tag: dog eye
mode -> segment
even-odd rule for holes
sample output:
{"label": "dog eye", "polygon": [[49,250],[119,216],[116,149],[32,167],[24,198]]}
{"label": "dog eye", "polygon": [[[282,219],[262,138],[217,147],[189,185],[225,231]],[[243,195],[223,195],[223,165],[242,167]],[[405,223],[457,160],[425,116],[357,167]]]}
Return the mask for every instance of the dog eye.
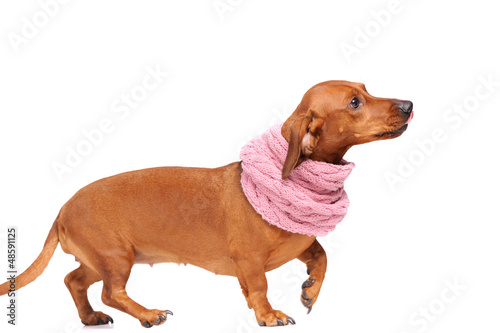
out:
{"label": "dog eye", "polygon": [[357,109],[360,105],[361,104],[358,98],[356,97],[355,97],[351,100],[350,105],[353,109]]}

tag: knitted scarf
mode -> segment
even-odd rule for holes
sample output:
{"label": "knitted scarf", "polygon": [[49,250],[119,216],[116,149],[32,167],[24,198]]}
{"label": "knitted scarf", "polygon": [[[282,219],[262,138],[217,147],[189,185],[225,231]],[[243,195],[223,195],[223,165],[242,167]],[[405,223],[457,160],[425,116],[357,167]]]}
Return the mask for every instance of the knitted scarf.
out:
{"label": "knitted scarf", "polygon": [[294,169],[286,180],[282,180],[282,169],[287,153],[288,143],[281,134],[282,123],[274,126],[267,131],[248,142],[241,150],[242,169],[241,182],[244,193],[255,210],[269,223],[290,232],[303,234],[311,236],[323,236],[334,230],[336,225],[343,219],[347,211],[349,201],[342,185],[353,169],[355,164],[342,160],[340,165],[314,161],[307,159]]}

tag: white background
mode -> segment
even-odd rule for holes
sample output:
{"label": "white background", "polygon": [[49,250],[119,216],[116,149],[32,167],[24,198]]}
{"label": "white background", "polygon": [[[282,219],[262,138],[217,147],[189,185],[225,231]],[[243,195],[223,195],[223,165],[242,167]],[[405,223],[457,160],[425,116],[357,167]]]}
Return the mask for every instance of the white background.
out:
{"label": "white background", "polygon": [[[406,133],[398,139],[351,148],[345,158],[357,164],[346,185],[351,202],[349,214],[332,234],[319,240],[328,252],[329,266],[323,290],[310,316],[299,302],[300,285],[306,278],[305,267],[296,260],[268,274],[271,304],[296,319],[297,326],[275,329],[290,332],[497,332],[500,303],[498,180],[498,140],[500,85],[498,33],[500,26],[497,7],[489,0],[466,2],[392,1],[251,1],[221,0],[227,11],[216,10],[213,1],[71,1],[52,8],[51,17],[44,13],[39,1],[3,1],[0,5],[0,143],[1,147],[0,194],[1,272],[6,270],[6,229],[12,225],[18,228],[18,266],[23,271],[37,257],[59,209],[78,189],[99,178],[134,169],[167,165],[215,167],[237,160],[239,147],[253,136],[289,115],[309,87],[324,80],[341,79],[364,82],[371,95],[413,100],[415,116]],[[155,332],[253,332],[270,330],[256,327],[253,312],[248,309],[235,278],[218,276],[189,265],[135,266],[127,288],[130,296],[146,307],[172,310],[174,314],[164,326],[152,328]],[[18,326],[7,325],[7,296],[0,297],[0,331],[5,332],[78,332],[83,329],[62,278],[78,265],[58,248],[42,277],[18,293]],[[96,129],[103,119],[111,119],[114,127],[70,173],[65,173],[60,182],[53,169],[53,162],[65,163],[68,147],[74,149],[86,139],[82,132]],[[141,85],[150,67],[170,74],[123,119],[112,110],[115,102]],[[100,282],[90,288],[91,304],[115,318],[114,327],[85,329],[98,331],[133,332],[142,330],[137,319],[100,304]],[[401,177],[392,188],[386,178],[388,173]],[[358,52],[347,57],[342,50],[348,44]],[[441,133],[441,142],[430,143],[433,131]],[[35,22],[40,27],[30,33],[26,25]],[[497,83],[488,87],[480,82],[488,79]],[[21,44],[11,42],[25,38]]]}

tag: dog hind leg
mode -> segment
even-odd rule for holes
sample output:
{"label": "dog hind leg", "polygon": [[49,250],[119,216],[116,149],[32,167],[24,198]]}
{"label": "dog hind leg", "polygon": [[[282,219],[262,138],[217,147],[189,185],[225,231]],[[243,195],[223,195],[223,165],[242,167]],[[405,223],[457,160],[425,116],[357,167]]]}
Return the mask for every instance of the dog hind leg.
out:
{"label": "dog hind leg", "polygon": [[81,262],[80,267],[69,273],[65,278],[64,281],[74,301],[83,324],[88,325],[102,325],[110,322],[113,323],[113,319],[110,316],[99,311],[94,311],[89,302],[87,294],[87,290],[92,284],[101,280],[101,277],[87,266]]}
{"label": "dog hind leg", "polygon": [[125,287],[129,277],[133,263],[132,255],[129,255],[121,257],[117,255],[111,258],[99,258],[99,266],[102,270],[100,273],[103,278],[103,284],[102,299],[103,303],[126,313],[136,318],[140,321],[141,325],[147,328],[154,326],[163,324],[166,320],[168,314],[172,315],[172,312],[168,310],[147,309],[134,301],[127,295]]}

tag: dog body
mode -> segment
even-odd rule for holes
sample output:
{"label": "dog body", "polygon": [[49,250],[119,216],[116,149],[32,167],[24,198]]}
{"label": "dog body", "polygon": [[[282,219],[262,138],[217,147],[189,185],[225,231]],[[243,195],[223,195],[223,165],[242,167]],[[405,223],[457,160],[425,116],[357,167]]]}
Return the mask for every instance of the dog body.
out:
{"label": "dog body", "polygon": [[[125,173],[100,180],[81,189],[64,205],[54,223],[41,253],[35,261],[16,281],[17,290],[31,282],[42,273],[59,242],[64,251],[75,256],[81,266],[66,276],[65,281],[77,307],[82,323],[90,325],[106,324],[113,321],[108,315],[93,310],[88,301],[87,288],[97,281],[103,280],[102,300],[105,304],[134,316],[145,328],[164,323],[171,311],[146,309],[128,297],[125,288],[132,266],[136,263],[152,264],[170,262],[196,265],[215,273],[237,277],[249,307],[253,308],[259,324],[268,326],[296,324],[292,318],[280,311],[272,308],[267,299],[267,284],[265,272],[276,268],[293,259],[297,258],[306,264],[309,277],[302,287],[301,301],[310,311],[317,299],[326,271],[326,254],[315,237],[289,232],[269,224],[254,209],[245,196],[240,183],[242,170],[241,161],[213,169],[173,167],[154,168]],[[411,102],[373,97],[367,93],[364,85],[343,81],[328,81],[310,88],[295,111],[282,126],[282,134],[289,144],[286,159],[283,166],[283,180],[306,158],[316,161],[338,164],[347,150],[353,145],[396,137],[404,132],[413,115]],[[7,293],[8,284],[1,284],[0,295]]]}
{"label": "dog body", "polygon": [[[297,257],[314,242],[315,238],[299,234],[290,233],[269,224],[260,217],[246,199],[239,183],[241,172],[241,161],[223,167],[212,169],[201,168],[163,167],[128,172],[100,180],[81,189],[63,206],[57,219],[59,239],[62,249],[95,270],[99,270],[98,266],[112,264],[103,262],[103,253],[112,252],[114,262],[118,256],[129,264],[139,263],[150,264],[168,262],[196,265],[217,274],[237,276],[236,262],[252,254],[261,258],[264,271],[269,271]],[[93,256],[94,252],[100,252],[100,256]],[[97,241],[104,238],[105,242]]]}

